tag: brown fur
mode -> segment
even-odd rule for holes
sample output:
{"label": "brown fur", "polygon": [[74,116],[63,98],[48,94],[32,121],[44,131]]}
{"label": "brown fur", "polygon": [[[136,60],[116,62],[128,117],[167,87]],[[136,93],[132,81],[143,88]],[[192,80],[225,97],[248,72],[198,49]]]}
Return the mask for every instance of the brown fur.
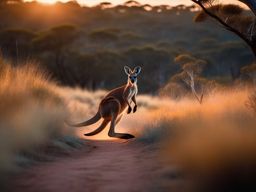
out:
{"label": "brown fur", "polygon": [[109,137],[115,137],[119,138],[126,139],[134,138],[134,136],[130,134],[122,133],[116,133],[114,129],[117,123],[121,120],[123,111],[128,107],[128,115],[132,110],[130,103],[133,101],[135,105],[132,112],[136,112],[137,108],[136,97],[137,93],[137,89],[136,78],[140,71],[140,67],[136,67],[133,71],[129,68],[125,66],[125,70],[128,76],[128,80],[127,84],[112,90],[103,98],[99,105],[99,109],[95,116],[88,120],[84,122],[78,124],[70,125],[76,127],[87,126],[95,123],[102,118],[104,119],[101,125],[97,129],[92,132],[83,135],[92,136],[97,134],[103,130],[108,124],[110,121],[110,129],[108,133]]}

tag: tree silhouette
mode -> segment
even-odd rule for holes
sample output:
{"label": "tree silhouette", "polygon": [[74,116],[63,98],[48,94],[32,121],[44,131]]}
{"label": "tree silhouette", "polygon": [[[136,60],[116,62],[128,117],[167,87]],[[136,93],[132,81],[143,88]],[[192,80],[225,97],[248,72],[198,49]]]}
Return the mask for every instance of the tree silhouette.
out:
{"label": "tree silhouette", "polygon": [[190,87],[189,88],[196,99],[200,104],[202,103],[204,95],[206,88],[209,88],[209,85],[213,82],[209,82],[205,79],[201,77],[200,76],[203,70],[203,69],[207,63],[207,61],[203,60],[187,54],[180,54],[182,55],[178,55],[175,59],[175,62],[180,64],[181,66],[182,71],[173,76],[172,75],[171,82],[173,83],[178,82],[180,89],[182,84],[188,87]]}
{"label": "tree silhouette", "polygon": [[5,29],[7,30],[0,31],[0,47],[2,52],[4,56],[15,58],[17,60],[22,57],[28,57],[30,53],[31,49],[31,45],[32,39],[36,37],[36,34],[31,31],[22,29]]}
{"label": "tree silhouette", "polygon": [[256,0],[236,0],[243,3],[250,9],[253,14],[249,16],[244,10],[244,9],[239,6],[230,4],[226,5],[218,4],[216,0],[191,0],[195,3],[201,7],[202,11],[197,14],[194,20],[198,22],[205,21],[209,17],[213,18],[228,30],[232,32],[242,39],[251,49],[256,58],[256,17],[255,19],[256,13]]}
{"label": "tree silhouette", "polygon": [[248,83],[252,83],[250,84],[255,85],[256,83],[256,64],[251,64],[253,65],[246,66],[241,69],[241,76],[242,80]]}
{"label": "tree silhouette", "polygon": [[0,5],[2,5],[7,4],[8,0],[0,0]]}
{"label": "tree silhouette", "polygon": [[109,8],[112,7],[112,3],[108,2],[101,2],[99,5],[100,8],[103,9]]}
{"label": "tree silhouette", "polygon": [[64,61],[65,52],[69,49],[72,44],[77,37],[78,36],[78,32],[76,27],[72,25],[62,25],[53,28],[48,31],[41,33],[37,38],[33,40],[33,44],[34,44],[36,50],[42,52],[46,52],[53,53],[55,57],[55,63],[58,68],[60,78],[65,82],[65,80],[67,77],[67,73],[65,72]]}
{"label": "tree silhouette", "polygon": [[132,0],[128,0],[130,1],[126,1],[124,4],[124,5],[129,7],[132,6],[140,6],[140,3],[136,1]]}
{"label": "tree silhouette", "polygon": [[199,59],[199,58],[189,54],[181,54],[176,57],[175,56],[174,62],[178,64],[179,64],[180,68],[178,73],[172,75],[169,81],[164,87],[160,89],[160,95],[165,96],[166,96],[178,99],[185,96],[186,95],[191,95],[192,92],[192,94],[200,104],[203,102],[203,98],[206,94],[210,94],[217,86],[218,85],[216,82],[203,77],[202,73],[209,63],[205,60],[203,59]]}
{"label": "tree silhouette", "polygon": [[110,29],[98,29],[100,30],[95,30],[90,33],[89,36],[90,39],[97,42],[110,42],[117,41],[119,38],[117,33],[119,33],[119,31],[117,31]]}
{"label": "tree silhouette", "polygon": [[153,7],[149,4],[146,4],[141,6],[144,10],[149,11],[151,11]]}
{"label": "tree silhouette", "polygon": [[5,5],[9,3],[20,3],[24,1],[20,0],[0,0],[0,6],[3,5]]}

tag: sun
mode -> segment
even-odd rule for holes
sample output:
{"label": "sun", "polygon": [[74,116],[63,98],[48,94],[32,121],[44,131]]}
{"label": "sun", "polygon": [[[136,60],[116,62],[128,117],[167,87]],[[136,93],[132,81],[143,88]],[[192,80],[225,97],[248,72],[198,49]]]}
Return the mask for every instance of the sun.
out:
{"label": "sun", "polygon": [[54,4],[58,1],[54,0],[37,0],[37,2],[44,4]]}
{"label": "sun", "polygon": [[[64,3],[70,1],[68,0],[36,0],[38,2],[43,4],[47,4],[52,5],[58,2],[63,2]],[[24,1],[29,2],[34,1],[34,0],[26,0]]]}
{"label": "sun", "polygon": [[54,4],[58,2],[66,3],[67,2],[71,0],[37,0],[37,2],[45,4]]}

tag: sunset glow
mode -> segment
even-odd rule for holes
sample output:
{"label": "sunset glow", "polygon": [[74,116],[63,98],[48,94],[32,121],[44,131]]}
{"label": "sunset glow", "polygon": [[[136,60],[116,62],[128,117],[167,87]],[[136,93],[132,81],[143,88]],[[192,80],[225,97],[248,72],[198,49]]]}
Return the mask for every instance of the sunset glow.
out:
{"label": "sunset glow", "polygon": [[36,0],[39,2],[43,4],[50,4],[48,5],[54,4],[58,1],[54,0]]}
{"label": "sunset glow", "polygon": [[[191,5],[192,3],[192,1],[190,0],[137,0],[139,3],[143,4],[160,5],[160,4],[175,5],[173,6],[180,4]],[[102,2],[110,2],[114,5],[121,4],[125,3],[127,0],[109,0],[105,1],[99,0],[77,0],[78,3],[82,5],[90,6],[94,6]],[[70,0],[36,0],[39,2],[45,4],[53,4],[57,2],[67,2]],[[236,3],[239,1],[233,0],[225,0],[225,2],[223,1],[219,1],[223,3]],[[29,2],[34,0],[24,0],[28,2]]]}

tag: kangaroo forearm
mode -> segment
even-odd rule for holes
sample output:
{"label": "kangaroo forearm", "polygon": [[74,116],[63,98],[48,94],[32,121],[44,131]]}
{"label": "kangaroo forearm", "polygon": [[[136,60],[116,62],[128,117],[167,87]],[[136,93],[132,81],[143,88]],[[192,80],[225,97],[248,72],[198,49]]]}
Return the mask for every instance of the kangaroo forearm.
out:
{"label": "kangaroo forearm", "polygon": [[136,97],[137,96],[133,96],[132,99],[133,103],[134,101],[135,106],[137,106]]}
{"label": "kangaroo forearm", "polygon": [[132,107],[131,106],[128,100],[125,100],[125,101],[128,106],[128,107]]}
{"label": "kangaroo forearm", "polygon": [[132,98],[132,102],[133,101],[135,105],[133,109],[133,113],[135,113],[137,110],[137,106],[136,97],[135,94]]}

